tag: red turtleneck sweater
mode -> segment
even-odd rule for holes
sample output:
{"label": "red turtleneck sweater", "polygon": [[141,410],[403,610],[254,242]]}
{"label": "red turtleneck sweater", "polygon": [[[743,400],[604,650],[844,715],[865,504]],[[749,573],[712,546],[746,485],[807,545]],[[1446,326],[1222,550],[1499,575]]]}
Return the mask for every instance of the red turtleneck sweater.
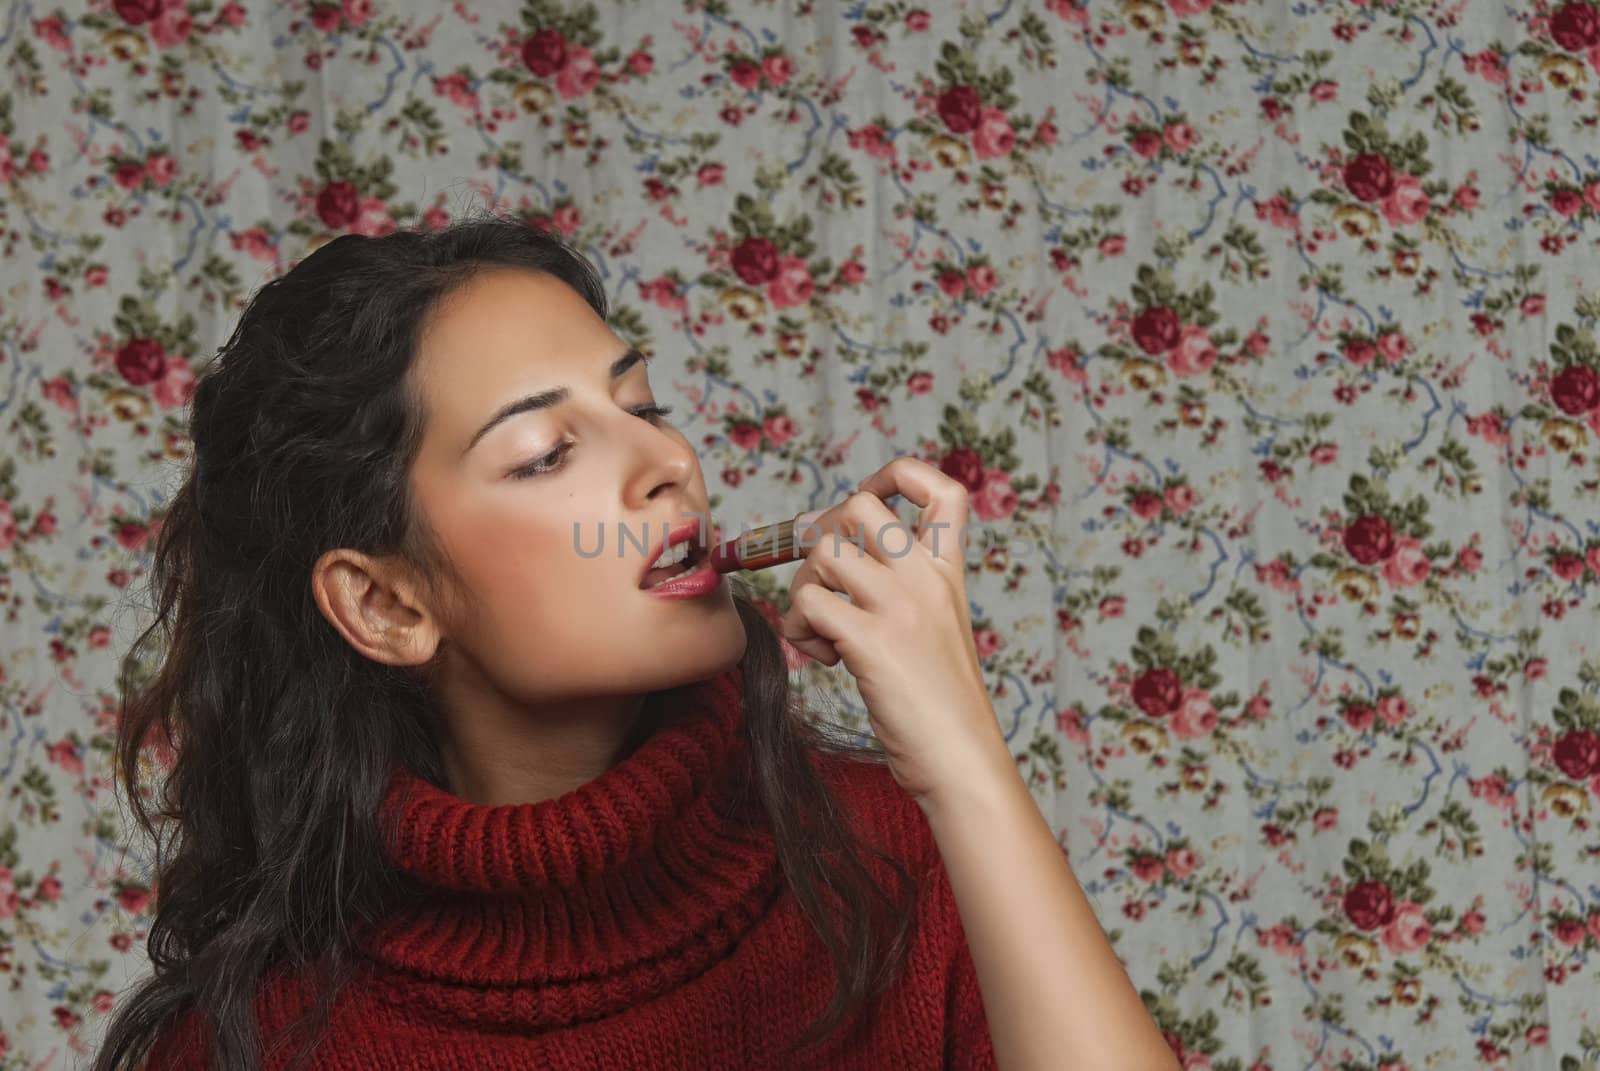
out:
{"label": "red turtleneck sweater", "polygon": [[[835,985],[831,959],[781,878],[770,831],[752,833],[724,817],[746,752],[742,672],[736,667],[692,690],[686,716],[669,719],[621,763],[555,800],[496,806],[472,804],[398,769],[384,805],[399,821],[397,864],[431,890],[361,941],[369,969],[338,997],[312,1066],[321,1069],[540,1069],[550,1071],[817,1069],[993,1069],[994,1056],[972,962],[948,878],[925,817],[882,764],[821,758],[817,764],[867,837],[905,863],[919,880],[914,938],[904,971],[848,1052],[831,1043],[790,1058],[782,1046],[800,1035],[827,1005]],[[255,1005],[267,1045],[313,996],[308,989],[281,977],[262,986]],[[193,1014],[161,1039],[145,1065],[148,1071],[207,1067]],[[283,1067],[283,1050],[268,1055],[266,1069]],[[867,860],[880,881],[888,869]]]}

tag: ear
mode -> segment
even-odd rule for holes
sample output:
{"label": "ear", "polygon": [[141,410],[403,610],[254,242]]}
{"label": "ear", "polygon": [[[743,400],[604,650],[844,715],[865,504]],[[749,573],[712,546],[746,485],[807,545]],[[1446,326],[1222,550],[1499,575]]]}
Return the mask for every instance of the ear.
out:
{"label": "ear", "polygon": [[342,548],[326,552],[313,567],[311,583],[314,597],[323,615],[358,652],[370,659],[388,665],[422,665],[432,658],[442,639],[438,621],[404,571],[393,561],[376,559],[357,551]]}

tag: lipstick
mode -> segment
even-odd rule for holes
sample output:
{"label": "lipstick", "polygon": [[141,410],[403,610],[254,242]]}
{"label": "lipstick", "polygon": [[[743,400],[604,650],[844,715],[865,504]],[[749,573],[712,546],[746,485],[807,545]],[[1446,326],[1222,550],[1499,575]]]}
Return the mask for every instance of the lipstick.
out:
{"label": "lipstick", "polygon": [[804,557],[805,544],[795,531],[822,515],[823,510],[812,510],[791,519],[753,529],[733,539],[721,542],[712,549],[711,556],[712,568],[720,574],[739,570],[754,571],[792,562]]}

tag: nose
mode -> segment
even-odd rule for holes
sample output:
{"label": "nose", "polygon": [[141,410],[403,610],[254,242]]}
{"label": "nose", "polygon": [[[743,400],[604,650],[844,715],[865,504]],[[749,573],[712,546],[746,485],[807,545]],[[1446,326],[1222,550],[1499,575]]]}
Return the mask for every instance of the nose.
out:
{"label": "nose", "polygon": [[666,495],[678,494],[682,498],[699,471],[698,460],[687,440],[682,436],[629,417],[638,427],[628,446],[629,470],[624,498],[631,509],[645,506]]}

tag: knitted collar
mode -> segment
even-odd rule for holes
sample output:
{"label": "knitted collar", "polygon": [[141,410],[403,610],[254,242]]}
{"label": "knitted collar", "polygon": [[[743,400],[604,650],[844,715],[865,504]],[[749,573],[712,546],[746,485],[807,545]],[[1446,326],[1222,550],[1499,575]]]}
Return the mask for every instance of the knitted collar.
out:
{"label": "knitted collar", "polygon": [[457,1019],[535,1028],[569,1024],[630,1007],[681,985],[719,960],[771,905],[782,883],[770,830],[732,817],[748,757],[742,669],[737,667],[681,691],[684,699],[630,755],[591,781],[554,799],[522,804],[472,804],[397,767],[384,802],[385,817],[394,823],[393,858],[424,891],[360,941],[364,953],[388,970],[382,988],[389,1000],[427,1004]]}

